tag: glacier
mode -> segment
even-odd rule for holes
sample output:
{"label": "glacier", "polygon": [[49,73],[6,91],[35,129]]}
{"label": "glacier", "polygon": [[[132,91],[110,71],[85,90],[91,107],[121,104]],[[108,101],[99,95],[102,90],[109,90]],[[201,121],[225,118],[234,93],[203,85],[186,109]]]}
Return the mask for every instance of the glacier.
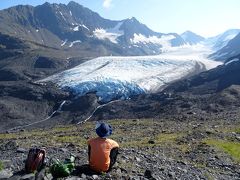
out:
{"label": "glacier", "polygon": [[170,83],[186,76],[190,75],[199,70],[211,69],[221,64],[221,62],[218,62],[207,59],[207,55],[212,52],[200,44],[195,46],[185,46],[171,49],[167,52],[159,55],[151,56],[140,56],[122,57],[112,56],[95,58],[79,65],[73,68],[51,76],[37,82],[39,83],[52,82],[57,84],[61,88],[80,96],[93,92],[99,97],[99,101],[106,102],[117,99],[126,99],[131,98],[131,96],[148,93],[153,93],[158,91]]}

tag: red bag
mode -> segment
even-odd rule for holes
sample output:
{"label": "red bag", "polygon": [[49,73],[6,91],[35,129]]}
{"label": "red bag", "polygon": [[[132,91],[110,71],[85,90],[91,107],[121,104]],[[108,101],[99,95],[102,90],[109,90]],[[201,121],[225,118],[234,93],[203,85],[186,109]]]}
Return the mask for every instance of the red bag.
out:
{"label": "red bag", "polygon": [[43,168],[44,164],[44,160],[46,155],[46,151],[43,149],[33,148],[29,150],[28,156],[25,163],[25,171],[29,173],[32,173],[36,171],[40,171]]}

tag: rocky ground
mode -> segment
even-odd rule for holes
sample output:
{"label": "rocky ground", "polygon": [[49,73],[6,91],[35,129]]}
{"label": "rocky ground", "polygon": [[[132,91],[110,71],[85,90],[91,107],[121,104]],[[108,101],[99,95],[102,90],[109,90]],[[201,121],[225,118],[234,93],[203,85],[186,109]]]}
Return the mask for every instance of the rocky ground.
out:
{"label": "rocky ground", "polygon": [[[29,147],[45,147],[47,151],[47,159],[56,158],[63,159],[69,157],[71,153],[77,156],[76,165],[76,169],[71,176],[64,179],[210,179],[240,179],[240,122],[238,118],[230,120],[225,120],[220,118],[217,120],[199,120],[197,121],[189,119],[182,121],[174,119],[151,119],[117,120],[107,121],[114,127],[114,134],[110,137],[120,143],[121,149],[116,165],[110,173],[98,174],[92,174],[84,173],[80,170],[83,165],[88,163],[87,158],[87,151],[86,140],[91,137],[95,136],[94,130],[95,122],[88,122],[84,124],[76,126],[62,126],[51,129],[42,129],[20,132],[16,133],[0,134],[0,155],[1,169],[0,174],[1,178],[18,179],[35,179],[35,174],[25,175],[23,171],[24,161],[26,158]],[[47,167],[44,173],[45,179],[53,179]]]}

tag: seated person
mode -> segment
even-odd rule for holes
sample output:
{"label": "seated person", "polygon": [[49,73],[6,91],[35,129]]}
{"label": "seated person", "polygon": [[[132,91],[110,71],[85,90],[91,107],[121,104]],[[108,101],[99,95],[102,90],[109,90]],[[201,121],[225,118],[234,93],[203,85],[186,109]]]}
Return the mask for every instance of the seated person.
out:
{"label": "seated person", "polygon": [[115,163],[117,158],[119,145],[118,144],[118,143],[113,140],[106,138],[112,134],[112,130],[111,126],[105,123],[99,123],[96,127],[96,132],[99,137],[88,140],[87,145],[88,143],[88,145],[89,165],[92,170],[96,172],[106,172],[110,171],[112,167]]}

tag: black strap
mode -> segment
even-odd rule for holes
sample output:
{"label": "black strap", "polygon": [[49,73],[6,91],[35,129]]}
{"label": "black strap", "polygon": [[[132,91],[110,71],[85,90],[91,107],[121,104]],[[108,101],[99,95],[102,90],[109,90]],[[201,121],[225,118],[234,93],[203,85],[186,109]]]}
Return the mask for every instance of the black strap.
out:
{"label": "black strap", "polygon": [[88,147],[88,158],[90,162],[91,149],[91,146],[89,144]]}

